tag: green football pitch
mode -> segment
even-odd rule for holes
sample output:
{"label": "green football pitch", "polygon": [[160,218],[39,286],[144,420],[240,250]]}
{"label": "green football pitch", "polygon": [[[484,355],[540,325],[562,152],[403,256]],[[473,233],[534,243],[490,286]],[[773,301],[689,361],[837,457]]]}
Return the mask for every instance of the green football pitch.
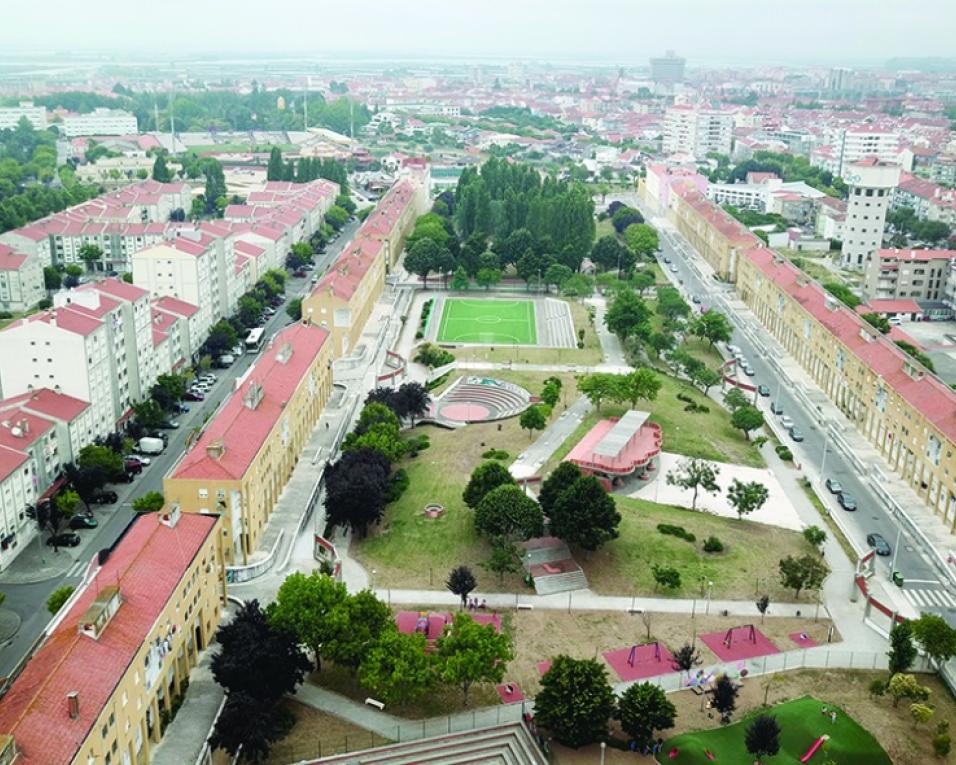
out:
{"label": "green football pitch", "polygon": [[537,343],[534,304],[531,300],[471,299],[457,298],[447,298],[445,302],[437,334],[438,342],[479,344],[486,345],[502,344],[533,345]]}
{"label": "green football pitch", "polygon": [[[829,760],[840,765],[892,765],[891,760],[872,735],[840,709],[835,722],[821,712],[828,705],[812,697],[802,697],[776,706],[763,712],[775,717],[781,729],[779,754],[764,761],[776,765],[799,765],[800,759],[817,739],[825,734],[830,738],[809,760],[809,765],[821,765]],[[708,765],[712,762],[720,763],[749,764],[755,760],[747,751],[745,745],[745,731],[755,713],[732,725],[679,735],[666,741],[657,761],[671,765]],[[676,749],[677,753],[672,759],[669,754]]]}

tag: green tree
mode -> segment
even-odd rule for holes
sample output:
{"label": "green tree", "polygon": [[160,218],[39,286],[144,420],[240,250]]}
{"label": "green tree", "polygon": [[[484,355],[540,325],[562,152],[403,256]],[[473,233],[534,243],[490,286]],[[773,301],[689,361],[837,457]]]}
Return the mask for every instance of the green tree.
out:
{"label": "green tree", "polygon": [[607,672],[604,665],[592,659],[574,659],[564,654],[554,658],[550,668],[540,680],[541,689],[535,698],[535,715],[537,723],[545,728],[563,745],[578,748],[607,739],[609,721],[616,708],[615,696],[607,677]]}
{"label": "green tree", "polygon": [[663,689],[651,683],[645,682],[630,685],[619,698],[615,717],[620,721],[622,730],[636,743],[639,752],[654,743],[656,732],[673,728],[677,713],[676,707],[669,700]]}
{"label": "green tree", "polygon": [[292,573],[284,580],[267,612],[270,624],[295,636],[297,640],[311,651],[317,668],[321,668],[322,649],[324,644],[335,639],[340,631],[348,629],[348,614],[346,606],[348,595],[345,585],[314,569],[309,575],[299,572]]}
{"label": "green tree", "polygon": [[513,484],[501,485],[487,493],[475,508],[474,524],[477,532],[492,538],[503,538],[523,540],[543,535],[543,515],[537,502],[526,494],[522,488]]}
{"label": "green tree", "polygon": [[709,310],[696,317],[690,322],[689,329],[692,335],[707,340],[712,347],[718,342],[729,343],[733,331],[731,323],[724,314],[714,310]]}
{"label": "green tree", "polygon": [[874,312],[867,312],[862,314],[861,313],[861,318],[884,334],[889,333],[892,327],[888,319],[884,315]]}
{"label": "green tree", "polygon": [[646,367],[641,367],[625,375],[617,375],[614,397],[618,400],[628,403],[631,409],[635,408],[639,400],[654,401],[663,384],[657,373]]}
{"label": "green tree", "polygon": [[723,396],[724,402],[728,408],[733,412],[742,407],[750,405],[750,401],[740,388],[733,386]]}
{"label": "green tree", "polygon": [[346,210],[337,205],[333,205],[327,212],[325,216],[325,221],[336,231],[341,229],[348,221],[349,215]]}
{"label": "green tree", "polygon": [[634,254],[621,244],[615,236],[604,236],[595,243],[589,256],[594,264],[606,271],[614,269],[619,273],[628,272],[634,265]]}
{"label": "green tree", "polygon": [[152,170],[152,179],[161,183],[169,183],[172,179],[172,174],[167,166],[165,153],[161,152],[155,158]]}
{"label": "green tree", "polygon": [[446,582],[446,589],[460,597],[460,608],[463,608],[469,595],[477,586],[476,578],[467,566],[461,565],[452,569]]}
{"label": "green tree", "polygon": [[81,501],[79,494],[75,491],[71,490],[66,490],[57,495],[55,499],[56,510],[65,518],[71,518],[75,513],[77,508]]}
{"label": "green tree", "polygon": [[227,189],[222,165],[218,160],[211,158],[203,158],[203,172],[205,179],[204,197],[205,201],[205,212],[212,213],[216,211],[220,198],[227,198]]}
{"label": "green tree", "polygon": [[754,718],[747,727],[745,734],[745,744],[747,751],[756,758],[755,765],[759,765],[764,757],[776,755],[780,749],[780,739],[781,729],[774,716],[761,714]]}
{"label": "green tree", "polygon": [[419,276],[422,281],[423,287],[427,288],[427,275],[437,267],[440,251],[439,246],[431,238],[422,238],[414,243],[409,249],[405,257],[404,264],[406,270]]}
{"label": "green tree", "polygon": [[723,378],[719,372],[701,364],[702,365],[694,367],[689,376],[692,384],[701,388],[702,392],[706,396],[710,388],[720,383]]}
{"label": "green tree", "polygon": [[144,428],[151,431],[160,428],[165,422],[167,418],[167,414],[154,399],[150,398],[143,401],[133,404],[132,408],[136,416],[137,422]]}
{"label": "green tree", "polygon": [[483,568],[498,575],[499,584],[502,583],[506,573],[516,573],[522,570],[522,550],[510,539],[506,537],[495,537],[490,540],[491,553],[487,561],[481,564]]}
{"label": "green tree", "polygon": [[60,610],[75,590],[75,586],[67,585],[55,589],[49,596],[46,601],[46,607],[49,613],[55,616]]}
{"label": "green tree", "polygon": [[566,284],[566,282],[574,276],[574,272],[566,265],[559,263],[550,263],[544,273],[544,283],[547,285],[552,285],[560,289]]}
{"label": "green tree", "polygon": [[888,652],[889,662],[889,671],[891,676],[909,670],[917,658],[917,650],[914,644],[912,626],[909,620],[904,621],[895,623],[890,632],[890,648]]}
{"label": "green tree", "polygon": [[545,515],[550,516],[557,498],[566,490],[573,486],[582,475],[581,471],[574,463],[567,461],[561,461],[542,484],[538,496],[540,506]]}
{"label": "green tree", "polygon": [[586,396],[591,403],[600,411],[601,405],[604,400],[613,398],[617,391],[617,375],[606,373],[597,372],[579,376],[576,381],[578,392]]}
{"label": "green tree", "polygon": [[150,491],[133,500],[133,508],[135,512],[139,513],[158,512],[164,506],[164,496],[161,492],[155,491]]}
{"label": "green tree", "polygon": [[477,284],[482,287],[488,289],[498,283],[501,278],[501,271],[496,268],[489,268],[482,268],[477,272],[476,279]]}
{"label": "green tree", "polygon": [[235,329],[226,320],[221,320],[211,328],[206,340],[205,346],[209,353],[214,356],[220,355],[228,351],[237,345],[238,341],[238,336]]}
{"label": "green tree", "polygon": [[823,285],[824,289],[846,305],[849,309],[854,309],[862,302],[860,298],[855,295],[849,288],[842,284],[837,282],[825,282]]}
{"label": "green tree", "polygon": [[529,441],[532,437],[535,430],[543,430],[546,426],[546,420],[540,406],[531,405],[520,414],[519,423],[521,428],[529,432]]}
{"label": "green tree", "polygon": [[767,487],[758,481],[744,482],[734,478],[727,490],[727,501],[736,511],[739,519],[761,508],[767,500],[769,495]]}
{"label": "green tree", "polygon": [[609,330],[623,340],[631,336],[642,334],[649,334],[649,327],[650,311],[642,299],[632,289],[622,289],[615,296],[605,315],[605,324]]}
{"label": "green tree", "polygon": [[618,529],[621,519],[613,498],[609,495],[595,476],[582,476],[558,496],[553,505],[549,516],[551,533],[571,545],[589,551],[594,551],[607,542],[618,537]]}
{"label": "green tree", "polygon": [[935,712],[933,707],[923,704],[917,702],[910,705],[910,714],[914,721],[914,729],[919,725],[928,723],[933,716]]}
{"label": "green tree", "polygon": [[173,402],[177,402],[182,400],[186,391],[186,380],[182,375],[169,373],[165,373],[158,376],[152,390],[154,397],[157,389],[162,390],[164,395]]}
{"label": "green tree", "polygon": [[807,526],[803,531],[803,535],[806,541],[816,550],[822,553],[822,546],[826,540],[827,536],[825,531],[815,525]]}
{"label": "green tree", "polygon": [[57,291],[62,285],[63,277],[57,269],[51,266],[47,266],[43,268],[44,288],[48,291]]}
{"label": "green tree", "polygon": [[912,674],[897,673],[891,677],[887,686],[887,691],[894,700],[893,706],[897,707],[900,700],[905,699],[919,702],[927,700],[930,694],[930,689],[920,685]]}
{"label": "green tree", "polygon": [[690,305],[684,300],[677,288],[670,286],[664,286],[656,288],[657,300],[656,312],[667,320],[674,321],[687,317],[691,311]]}
{"label": "green tree", "polygon": [[293,321],[300,321],[302,317],[302,298],[292,298],[286,307],[286,312]]}
{"label": "green tree", "polygon": [[738,408],[733,411],[730,420],[732,426],[743,431],[747,440],[751,431],[761,427],[764,423],[764,417],[761,411],[755,407],[749,404]]}
{"label": "green tree", "polygon": [[387,704],[405,704],[422,696],[436,685],[435,654],[427,651],[427,640],[424,634],[419,633],[407,634],[399,632],[394,628],[384,632],[363,658],[359,667],[358,676],[362,685],[372,691],[378,699]]}
{"label": "green tree", "polygon": [[468,613],[455,613],[452,625],[437,641],[436,650],[439,675],[444,682],[460,686],[463,691],[464,702],[467,707],[469,690],[475,682],[488,682],[497,683],[501,681],[508,664],[515,656],[510,638],[503,633],[496,632],[495,626],[478,624]]}
{"label": "green tree", "polygon": [[125,471],[122,457],[110,448],[91,444],[82,448],[78,456],[77,465],[82,469],[101,471],[107,482],[115,482],[120,480],[125,476]]}
{"label": "green tree", "polygon": [[926,654],[940,666],[956,655],[956,631],[946,621],[943,617],[930,613],[923,613],[919,618],[911,622],[912,633],[913,637]]}
{"label": "green tree", "polygon": [[655,592],[659,586],[671,589],[678,589],[681,585],[681,578],[680,573],[676,568],[657,565],[653,564],[651,568],[653,577],[655,582]]}
{"label": "green tree", "polygon": [[819,589],[829,573],[829,567],[816,556],[806,555],[797,558],[788,556],[779,561],[780,581],[783,586],[794,590],[794,598],[799,598],[800,592],[806,589]]}
{"label": "green tree", "polygon": [[687,490],[693,490],[692,509],[696,509],[698,494],[701,489],[711,494],[720,491],[716,479],[720,472],[720,468],[714,464],[698,458],[685,458],[680,461],[675,468],[668,472],[666,476],[666,483]]}
{"label": "green tree", "polygon": [[384,635],[396,629],[391,611],[387,604],[377,598],[371,590],[365,589],[346,598],[343,605],[335,607],[339,613],[334,621],[338,622],[344,608],[344,616],[343,623],[348,626],[327,637],[321,648],[322,655],[339,666],[349,668],[353,674],[358,670],[363,658]]}
{"label": "green tree", "polygon": [[453,275],[451,282],[451,289],[458,291],[463,291],[467,290],[470,284],[470,280],[467,272],[463,265],[458,265]]}
{"label": "green tree", "polygon": [[654,228],[649,225],[642,223],[637,223],[629,226],[624,230],[623,237],[626,244],[630,251],[639,257],[648,258],[656,252],[659,246],[659,240],[657,232]]}
{"label": "green tree", "polygon": [[476,509],[485,496],[498,487],[505,485],[517,486],[513,476],[499,461],[489,460],[482,463],[475,468],[463,493],[463,500],[468,507]]}
{"label": "green tree", "polygon": [[104,252],[100,247],[94,244],[85,244],[80,247],[78,254],[79,258],[83,260],[89,270],[95,270],[95,264],[103,261]]}

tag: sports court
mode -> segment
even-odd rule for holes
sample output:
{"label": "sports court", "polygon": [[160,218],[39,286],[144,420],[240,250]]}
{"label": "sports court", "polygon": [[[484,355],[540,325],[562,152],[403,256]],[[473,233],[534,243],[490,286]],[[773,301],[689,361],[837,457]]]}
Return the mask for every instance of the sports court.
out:
{"label": "sports court", "polygon": [[536,345],[537,341],[534,300],[445,298],[437,335],[437,341],[448,343],[518,345]]}

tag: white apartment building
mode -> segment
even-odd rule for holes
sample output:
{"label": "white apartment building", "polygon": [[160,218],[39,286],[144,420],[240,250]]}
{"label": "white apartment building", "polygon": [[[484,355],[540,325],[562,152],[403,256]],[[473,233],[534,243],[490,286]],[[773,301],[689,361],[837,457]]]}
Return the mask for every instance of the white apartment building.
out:
{"label": "white apartment building", "polygon": [[[202,323],[202,315],[198,307],[187,302],[170,296],[154,297],[153,301],[154,311],[158,311],[177,318],[178,334],[182,358],[188,360],[198,353],[208,334],[210,326]],[[173,365],[175,369],[175,360]]]}
{"label": "white apartment building", "polygon": [[5,398],[30,393],[43,388],[51,388],[89,404],[91,425],[96,435],[108,434],[114,430],[118,417],[114,399],[114,350],[107,326],[103,321],[68,307],[43,312],[17,321],[0,332],[0,358],[17,360],[16,364],[0,363],[0,392]]}
{"label": "white apartment building", "polygon": [[688,154],[701,159],[709,152],[716,152],[727,155],[731,155],[734,121],[734,115],[729,112],[685,106],[674,106],[666,110],[663,128],[663,154]]}
{"label": "white apartment building", "polygon": [[18,396],[0,400],[0,420],[13,420],[17,416],[5,413],[20,411],[41,417],[54,423],[57,431],[57,449],[60,465],[75,461],[83,447],[94,442],[96,435],[93,426],[90,405],[86,402],[49,388],[40,388]]}
{"label": "white apartment building", "polygon": [[946,296],[947,282],[952,263],[956,262],[956,250],[917,250],[879,249],[867,262],[864,293],[867,300],[895,300],[904,298],[919,301],[942,301]]}
{"label": "white apartment building", "polygon": [[35,255],[21,253],[6,245],[0,243],[0,309],[8,311],[24,311],[38,303],[46,295],[42,268],[38,259]]}
{"label": "white apartment building", "polygon": [[842,178],[849,170],[849,166],[863,159],[874,157],[880,161],[888,163],[897,162],[900,146],[900,134],[869,126],[858,126],[851,128],[841,128],[825,131],[825,144],[813,150],[810,155],[811,164],[829,171]]}
{"label": "white apartment building", "polygon": [[893,190],[899,184],[900,170],[898,165],[883,162],[874,158],[868,158],[847,166],[844,179],[848,186],[848,199],[841,258],[844,267],[861,270],[872,256],[883,247],[883,237],[886,215]]}
{"label": "white apartment building", "polygon": [[138,133],[138,125],[135,115],[122,110],[113,110],[105,108],[97,108],[93,112],[86,114],[69,115],[63,119],[62,127],[65,137],[119,135],[132,135]]}
{"label": "white apartment building", "polygon": [[47,116],[47,110],[45,106],[35,106],[32,101],[22,101],[17,107],[0,107],[0,130],[16,128],[22,118],[26,118],[36,130],[44,130],[48,127]]}

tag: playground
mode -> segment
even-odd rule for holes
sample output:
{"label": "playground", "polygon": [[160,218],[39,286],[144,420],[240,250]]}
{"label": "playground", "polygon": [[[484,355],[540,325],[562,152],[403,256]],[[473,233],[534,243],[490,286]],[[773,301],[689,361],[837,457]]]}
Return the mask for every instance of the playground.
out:
{"label": "playground", "polygon": [[[701,634],[699,638],[722,662],[731,662],[779,653],[780,649],[772,642],[753,624],[735,626],[725,631]],[[791,648],[796,646],[787,646]]]}
{"label": "playground", "polygon": [[437,342],[491,345],[535,345],[538,339],[536,328],[534,300],[446,298],[437,333]]}
{"label": "playground", "polygon": [[[798,763],[821,765],[829,758],[838,765],[891,765],[892,761],[873,736],[840,707],[809,695],[771,707],[768,713],[776,717],[781,729],[781,751],[771,760],[778,765],[790,765]],[[658,757],[658,762],[676,765],[706,765],[710,763],[750,763],[755,758],[746,751],[744,736],[750,718],[746,717],[728,726],[678,735],[665,741],[663,752]],[[832,712],[836,713],[835,722],[831,717]],[[830,738],[821,741],[824,735]]]}

